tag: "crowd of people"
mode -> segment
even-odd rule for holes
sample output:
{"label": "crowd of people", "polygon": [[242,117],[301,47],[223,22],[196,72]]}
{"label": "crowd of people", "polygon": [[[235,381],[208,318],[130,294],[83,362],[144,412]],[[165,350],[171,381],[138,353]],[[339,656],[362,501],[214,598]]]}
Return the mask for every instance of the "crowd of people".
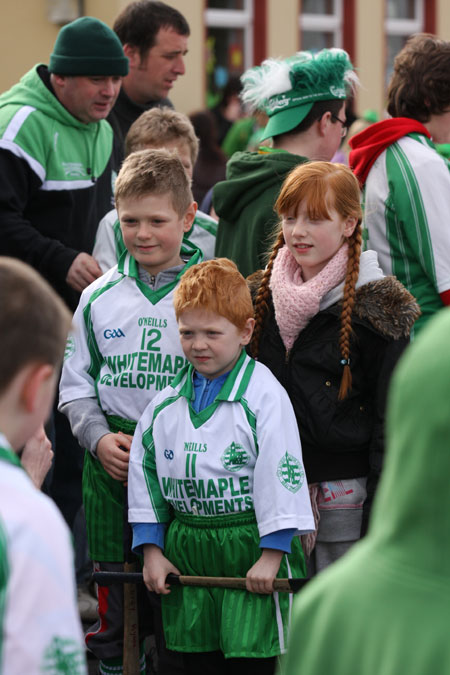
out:
{"label": "crowd of people", "polygon": [[[359,79],[346,51],[299,52],[286,59],[269,59],[245,72],[221,107],[187,116],[174,110],[168,96],[177,78],[184,74],[190,29],[181,13],[161,1],[139,0],[126,5],[111,28],[95,17],[82,17],[60,29],[47,65],[36,65],[0,99],[0,674],[88,673],[88,661],[103,675],[158,673],[162,675],[349,674],[448,672],[450,658],[446,637],[448,566],[446,553],[447,399],[447,339],[450,297],[450,235],[445,224],[450,207],[450,165],[437,147],[450,143],[450,43],[428,34],[412,35],[396,58],[387,94],[387,118],[377,122],[368,112],[344,147]],[[131,632],[122,574],[131,559],[142,572],[136,595],[136,624]],[[276,586],[286,578],[308,583],[295,600]],[[113,576],[113,584],[92,586],[91,571]],[[249,115],[244,125],[230,122],[241,105]],[[88,626],[77,591],[92,604]],[[186,586],[174,583],[174,575],[187,577]]]}

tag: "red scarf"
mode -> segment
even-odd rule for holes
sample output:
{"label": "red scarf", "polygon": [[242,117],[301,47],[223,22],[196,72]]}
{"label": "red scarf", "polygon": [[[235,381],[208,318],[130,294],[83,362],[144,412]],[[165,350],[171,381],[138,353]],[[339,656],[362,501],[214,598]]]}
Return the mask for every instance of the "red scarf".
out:
{"label": "red scarf", "polygon": [[389,146],[401,138],[413,132],[420,133],[431,139],[431,135],[421,122],[409,118],[399,117],[383,120],[373,124],[350,139],[349,144],[352,149],[349,156],[349,164],[360,183],[361,187],[364,185],[370,170],[373,164],[380,154]]}

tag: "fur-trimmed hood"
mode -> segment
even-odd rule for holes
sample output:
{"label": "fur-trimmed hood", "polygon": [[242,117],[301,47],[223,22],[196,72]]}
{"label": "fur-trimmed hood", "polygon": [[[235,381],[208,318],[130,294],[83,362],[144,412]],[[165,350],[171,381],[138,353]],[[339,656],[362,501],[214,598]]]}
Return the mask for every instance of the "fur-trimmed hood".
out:
{"label": "fur-trimmed hood", "polygon": [[382,279],[370,282],[357,289],[354,310],[354,314],[361,319],[366,320],[381,334],[392,339],[398,339],[402,337],[408,337],[414,323],[421,313],[418,303],[408,290],[393,276],[389,276]]}

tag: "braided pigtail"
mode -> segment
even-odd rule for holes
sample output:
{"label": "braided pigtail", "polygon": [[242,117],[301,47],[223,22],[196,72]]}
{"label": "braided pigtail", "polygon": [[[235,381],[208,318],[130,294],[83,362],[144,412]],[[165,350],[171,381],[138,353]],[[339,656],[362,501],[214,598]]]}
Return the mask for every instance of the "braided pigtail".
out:
{"label": "braided pigtail", "polygon": [[350,364],[350,339],[352,331],[351,321],[353,308],[355,303],[356,285],[359,273],[362,240],[361,221],[359,219],[355,229],[348,241],[348,259],[342,304],[341,323],[339,342],[342,359],[343,370],[338,397],[339,400],[344,400],[351,389],[352,383],[352,378]]}
{"label": "braided pigtail", "polygon": [[282,229],[281,228],[275,243],[262,278],[260,286],[256,295],[254,306],[255,310],[254,319],[255,317],[255,325],[252,338],[250,345],[250,351],[253,358],[257,359],[259,352],[259,346],[264,320],[268,312],[268,302],[270,295],[269,285],[274,262],[279,250],[285,243]]}

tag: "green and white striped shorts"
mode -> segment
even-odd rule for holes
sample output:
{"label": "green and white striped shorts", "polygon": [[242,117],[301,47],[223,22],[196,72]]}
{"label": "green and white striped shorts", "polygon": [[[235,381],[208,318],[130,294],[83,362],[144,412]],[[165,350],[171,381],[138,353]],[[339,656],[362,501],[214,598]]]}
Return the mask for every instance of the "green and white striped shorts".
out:
{"label": "green and white striped shorts", "polygon": [[[285,652],[292,605],[292,594],[274,593],[270,595],[258,595],[242,590],[172,586],[171,593],[162,597],[163,621],[167,647],[172,650],[184,652],[203,652],[221,650],[227,658],[263,658],[275,656]],[[249,568],[260,558],[259,537],[254,511],[215,517],[196,516],[177,513],[166,534],[165,555],[185,575],[245,577]],[[294,537],[292,543],[292,554],[282,556],[278,577],[306,577],[306,567],[299,537]]]}

